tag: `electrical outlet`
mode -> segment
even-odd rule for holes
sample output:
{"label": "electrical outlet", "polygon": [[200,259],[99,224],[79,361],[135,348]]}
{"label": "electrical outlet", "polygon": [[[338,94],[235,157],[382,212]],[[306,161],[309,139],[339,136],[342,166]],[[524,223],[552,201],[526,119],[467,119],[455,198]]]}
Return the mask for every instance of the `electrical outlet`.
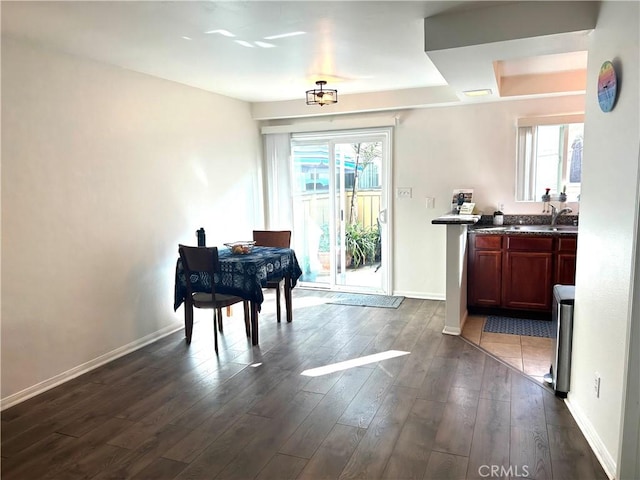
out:
{"label": "electrical outlet", "polygon": [[435,198],[433,197],[426,197],[426,208],[429,209],[433,209],[435,206]]}
{"label": "electrical outlet", "polygon": [[396,190],[396,198],[411,198],[412,196],[412,188],[410,187],[397,187]]}
{"label": "electrical outlet", "polygon": [[601,380],[600,376],[598,372],[595,372],[594,379],[594,391],[596,398],[600,398],[600,388]]}

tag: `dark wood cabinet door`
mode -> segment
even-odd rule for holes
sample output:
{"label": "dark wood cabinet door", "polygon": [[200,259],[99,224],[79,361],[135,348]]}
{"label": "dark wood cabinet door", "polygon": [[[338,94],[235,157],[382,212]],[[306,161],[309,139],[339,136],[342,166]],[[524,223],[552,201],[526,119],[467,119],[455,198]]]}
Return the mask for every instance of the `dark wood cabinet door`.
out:
{"label": "dark wood cabinet door", "polygon": [[502,267],[502,235],[471,235],[469,244],[468,283],[468,305],[480,307],[493,307],[500,306],[501,301]]}
{"label": "dark wood cabinet door", "polygon": [[500,306],[501,300],[502,254],[500,250],[496,251],[484,250],[476,250],[473,255],[472,260],[473,265],[470,268],[471,281],[467,283],[471,286],[468,304],[475,306],[482,306],[487,307]]}
{"label": "dark wood cabinet door", "polygon": [[555,271],[554,284],[575,285],[576,252],[577,244],[577,237],[575,236],[559,237],[556,258],[556,266]]}
{"label": "dark wood cabinet door", "polygon": [[576,254],[568,253],[558,253],[556,267],[556,275],[554,284],[575,285]]}
{"label": "dark wood cabinet door", "polygon": [[545,252],[513,251],[507,250],[504,256],[503,287],[502,292],[502,306],[507,308],[533,310],[550,310],[552,301],[553,255],[551,251]]}

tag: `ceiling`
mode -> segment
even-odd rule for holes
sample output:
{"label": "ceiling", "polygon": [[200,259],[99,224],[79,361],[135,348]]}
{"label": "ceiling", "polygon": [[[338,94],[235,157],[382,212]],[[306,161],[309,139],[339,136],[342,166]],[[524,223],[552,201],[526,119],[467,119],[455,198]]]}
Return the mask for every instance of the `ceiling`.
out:
{"label": "ceiling", "polygon": [[566,48],[555,46],[548,51],[540,47],[543,36],[538,39],[536,48],[522,48],[518,58],[510,51],[508,59],[493,51],[480,55],[468,45],[445,48],[441,45],[433,52],[425,52],[425,18],[454,18],[457,13],[505,7],[514,2],[396,1],[293,1],[188,1],[166,2],[148,1],[126,2],[103,1],[19,2],[2,1],[2,35],[40,44],[48,48],[88,58],[250,102],[273,102],[303,99],[305,90],[313,88],[315,80],[328,80],[327,88],[336,88],[343,95],[411,89],[426,89],[456,84],[456,78],[464,78],[464,89],[470,85],[485,89],[483,75],[476,71],[473,59],[483,58],[485,70],[497,71],[493,62],[501,61],[500,75],[528,75],[586,68],[586,53],[575,52],[580,46],[570,39]]}

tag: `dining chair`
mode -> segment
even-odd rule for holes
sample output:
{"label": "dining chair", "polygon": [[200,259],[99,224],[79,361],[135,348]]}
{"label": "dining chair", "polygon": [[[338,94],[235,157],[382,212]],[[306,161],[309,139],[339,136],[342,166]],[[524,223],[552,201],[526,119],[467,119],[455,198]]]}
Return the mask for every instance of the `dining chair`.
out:
{"label": "dining chair", "polygon": [[[253,230],[253,238],[256,246],[260,246],[286,248],[290,248],[291,238],[291,230]],[[281,286],[284,281],[284,279],[277,281],[271,281],[267,282],[266,288],[276,289],[276,306],[277,322],[281,322],[281,311],[280,294]]]}
{"label": "dining chair", "polygon": [[[216,293],[213,279],[215,272],[219,270],[218,247],[192,247],[179,244],[179,255],[183,265],[187,291],[185,302],[185,329],[186,343],[190,345],[193,328],[193,307],[200,308],[210,308],[214,310],[214,343],[216,354],[218,353],[218,330],[222,331],[222,308],[244,301],[242,297],[231,295]],[[199,272],[207,272],[211,281],[211,293],[198,292],[194,291],[191,279],[192,275],[197,276]],[[246,333],[250,336],[248,309],[246,306],[244,318]],[[218,322],[218,328],[216,328],[216,317]]]}

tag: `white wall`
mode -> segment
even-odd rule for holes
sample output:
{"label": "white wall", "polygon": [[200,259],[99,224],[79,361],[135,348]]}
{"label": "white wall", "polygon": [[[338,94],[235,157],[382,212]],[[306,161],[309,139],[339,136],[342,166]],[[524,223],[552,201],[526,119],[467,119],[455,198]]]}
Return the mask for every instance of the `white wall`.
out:
{"label": "white wall", "polygon": [[[580,229],[578,245],[571,387],[568,399],[570,407],[585,431],[592,433],[593,444],[611,474],[616,472],[619,453],[627,368],[632,368],[638,376],[638,365],[628,365],[630,328],[634,301],[637,309],[640,299],[633,297],[634,266],[638,255],[638,217],[640,129],[640,75],[639,24],[640,8],[638,2],[603,2],[596,30],[591,34],[589,51]],[[620,81],[617,103],[612,113],[602,113],[597,102],[597,78],[600,67],[605,60],[612,60],[618,68]],[[596,398],[593,387],[594,372],[601,374],[600,398]]]}
{"label": "white wall", "polygon": [[24,394],[42,382],[41,387],[112,353],[181,327],[183,320],[182,309],[173,312],[173,282],[178,243],[195,244],[195,229],[205,227],[209,245],[248,236],[255,225],[263,224],[262,205],[256,194],[259,178],[260,138],[248,104],[189,87],[70,56],[53,53],[3,38],[2,45],[2,398]]}
{"label": "white wall", "polygon": [[[454,107],[408,110],[399,113],[400,122],[395,132],[394,165],[394,187],[412,187],[412,199],[394,199],[394,291],[405,295],[434,298],[445,298],[445,225],[431,225],[431,220],[449,211],[452,193],[454,188],[473,188],[477,208],[487,214],[492,214],[498,203],[504,203],[504,213],[541,214],[542,206],[540,202],[524,203],[515,201],[516,122],[518,118],[584,111],[584,95],[578,95],[541,99],[507,101]],[[426,197],[435,197],[435,209],[426,209]],[[577,204],[569,204],[577,211]]]}

